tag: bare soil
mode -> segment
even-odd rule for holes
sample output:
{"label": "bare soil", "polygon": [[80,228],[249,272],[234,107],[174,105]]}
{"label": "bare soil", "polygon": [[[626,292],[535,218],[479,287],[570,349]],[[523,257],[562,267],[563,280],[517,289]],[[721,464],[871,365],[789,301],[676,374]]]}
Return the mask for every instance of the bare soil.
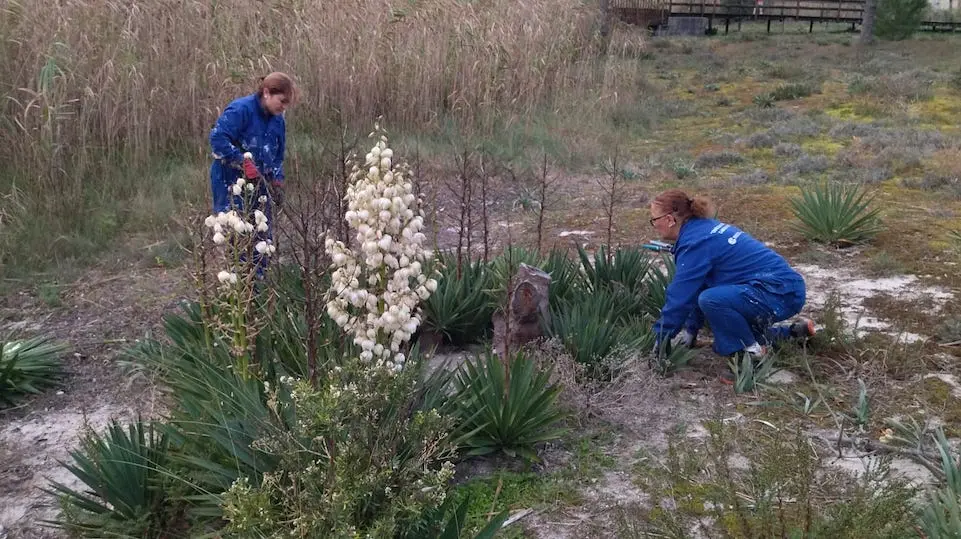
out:
{"label": "bare soil", "polygon": [[159,324],[163,313],[174,311],[187,292],[180,270],[131,266],[127,271],[92,269],[75,282],[62,290],[59,307],[45,304],[34,291],[25,290],[0,299],[0,334],[49,335],[72,346],[72,352],[64,358],[66,374],[62,387],[27,400],[19,406],[0,413],[0,538],[60,537],[58,532],[43,526],[41,521],[57,517],[56,499],[40,490],[54,480],[75,488],[78,482],[58,463],[68,459],[85,427],[101,430],[113,419],[130,420],[138,416],[151,417],[158,413],[158,393],[144,378],[126,376],[118,366],[122,351]]}

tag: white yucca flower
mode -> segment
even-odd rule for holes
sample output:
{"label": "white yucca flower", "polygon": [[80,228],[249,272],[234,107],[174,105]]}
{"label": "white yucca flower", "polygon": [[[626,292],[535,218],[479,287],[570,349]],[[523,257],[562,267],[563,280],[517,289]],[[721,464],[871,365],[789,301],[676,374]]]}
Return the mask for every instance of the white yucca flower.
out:
{"label": "white yucca flower", "polygon": [[360,358],[396,371],[402,369],[406,359],[401,349],[421,324],[420,304],[436,287],[436,281],[423,273],[431,252],[425,248],[424,219],[405,168],[393,166],[393,152],[387,145],[387,138],[382,136],[366,156],[363,166],[353,162],[346,195],[347,207],[345,218],[359,247],[356,252],[340,242],[327,239],[325,248],[332,261],[331,295],[327,304],[327,312],[335,322],[353,336],[353,342],[361,349]]}
{"label": "white yucca flower", "polygon": [[218,280],[223,284],[236,284],[238,279],[237,274],[225,270],[218,273]]}

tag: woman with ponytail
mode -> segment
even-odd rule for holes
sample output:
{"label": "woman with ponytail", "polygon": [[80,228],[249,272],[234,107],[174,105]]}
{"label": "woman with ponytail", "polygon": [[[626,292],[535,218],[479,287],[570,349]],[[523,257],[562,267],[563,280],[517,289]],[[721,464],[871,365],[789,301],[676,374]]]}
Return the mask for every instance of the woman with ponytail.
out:
{"label": "woman with ponytail", "polygon": [[669,344],[693,346],[706,317],[714,336],[714,351],[723,356],[745,353],[759,359],[767,353],[766,346],[783,339],[811,337],[814,333],[813,321],[801,320],[786,326],[771,326],[799,314],[807,298],[804,279],[777,253],[736,227],[716,220],[713,205],[706,197],[691,197],[680,189],[671,189],[661,193],[652,201],[650,222],[662,239],[674,242],[672,250],[676,265],[675,276],[667,288],[666,302],[654,327],[657,343],[656,352],[663,352]]}

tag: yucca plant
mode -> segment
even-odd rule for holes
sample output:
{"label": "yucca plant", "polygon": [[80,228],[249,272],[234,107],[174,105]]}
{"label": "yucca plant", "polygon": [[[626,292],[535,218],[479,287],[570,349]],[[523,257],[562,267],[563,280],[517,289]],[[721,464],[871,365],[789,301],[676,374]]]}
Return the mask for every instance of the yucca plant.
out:
{"label": "yucca plant", "polygon": [[657,265],[652,265],[647,277],[645,293],[641,295],[642,307],[644,312],[653,319],[659,319],[661,310],[666,302],[666,291],[668,286],[673,279],[675,271],[675,264],[672,256],[667,255],[663,255],[661,259],[663,263],[663,268]]}
{"label": "yucca plant", "polygon": [[[468,521],[468,512],[471,502],[471,498],[469,494],[460,499],[456,496],[449,496],[441,506],[425,515],[423,526],[416,531],[417,535],[409,534],[401,539],[418,539],[422,537],[430,537],[440,539],[463,539]],[[504,510],[491,518],[482,530],[470,539],[493,539],[509,516],[509,510]]]}
{"label": "yucca plant", "polygon": [[545,329],[549,336],[559,339],[567,351],[578,362],[589,367],[592,374],[603,374],[612,366],[609,360],[617,351],[648,350],[654,344],[647,322],[632,317],[632,313],[638,309],[638,299],[606,288],[573,301],[551,309],[551,325]]}
{"label": "yucca plant", "polygon": [[583,273],[580,269],[578,262],[570,258],[565,250],[553,249],[543,262],[543,270],[551,276],[551,280],[549,288],[549,304],[553,307],[572,300],[580,294],[584,293],[588,288],[588,283]]}
{"label": "yucca plant", "polygon": [[539,370],[533,361],[520,351],[504,361],[489,349],[483,355],[465,363],[455,377],[455,403],[462,437],[460,444],[471,455],[485,455],[500,451],[512,457],[519,456],[531,461],[537,460],[535,445],[561,437],[565,430],[555,425],[567,415],[555,405],[561,389],[558,385],[550,383],[551,372]]}
{"label": "yucca plant", "polygon": [[139,421],[126,427],[113,420],[104,434],[89,432],[82,437],[79,449],[70,452],[72,463],[63,463],[64,467],[83,483],[83,489],[77,490],[55,481],[44,491],[59,497],[62,510],[61,519],[47,523],[64,530],[73,535],[89,537],[162,537],[172,531],[175,503],[167,496],[164,484],[167,476],[168,452],[168,438],[152,424]]}
{"label": "yucca plant", "polygon": [[794,215],[801,221],[795,228],[810,240],[840,247],[845,247],[869,241],[881,230],[879,216],[880,208],[869,208],[874,199],[858,186],[835,183],[815,185],[812,189],[803,189],[800,198],[792,198],[791,203]]}
{"label": "yucca plant", "polygon": [[939,427],[936,431],[934,437],[941,458],[943,485],[939,488],[930,492],[928,498],[928,503],[923,507],[920,518],[920,526],[926,538],[933,539],[956,539],[961,538],[961,466],[958,458],[944,434],[943,430]]}
{"label": "yucca plant", "polygon": [[601,246],[591,257],[582,247],[578,246],[578,252],[586,279],[593,287],[595,291],[601,288],[623,288],[627,293],[637,295],[643,291],[644,281],[652,265],[653,259],[645,250],[634,248],[618,249],[611,253],[609,247]]}
{"label": "yucca plant", "polygon": [[441,272],[436,291],[423,303],[425,315],[423,329],[442,335],[445,342],[454,345],[463,345],[479,341],[488,334],[494,305],[487,293],[491,282],[491,273],[483,262],[465,260],[458,264],[455,254],[448,252],[442,252],[438,256],[441,266]]}
{"label": "yucca plant", "polygon": [[757,385],[765,381],[770,375],[774,373],[774,354],[769,354],[764,356],[757,362],[751,354],[743,353],[739,353],[729,360],[729,365],[734,377],[734,387],[735,393],[743,393],[751,391],[755,389]]}
{"label": "yucca plant", "polygon": [[[165,333],[171,344],[152,343],[132,351],[133,358],[153,371],[169,390],[172,397],[170,419],[164,427],[173,447],[170,458],[188,476],[185,480],[193,490],[187,497],[191,504],[190,512],[199,519],[215,519],[221,516],[220,494],[228,489],[235,480],[245,478],[255,484],[276,464],[276,458],[254,447],[254,441],[276,430],[278,418],[268,406],[264,382],[257,379],[244,377],[232,367],[232,356],[223,339],[203,324],[198,305],[186,305],[186,316],[169,315],[165,319]],[[293,411],[290,407],[280,406],[279,410],[288,414]],[[270,384],[276,388],[280,385],[274,380]]]}
{"label": "yucca plant", "polygon": [[953,245],[956,250],[961,250],[961,230],[950,230],[948,233],[948,237],[950,241]]}
{"label": "yucca plant", "polygon": [[664,350],[652,355],[649,363],[652,370],[656,373],[662,376],[668,376],[685,367],[697,354],[695,350],[686,346],[664,346]]}
{"label": "yucca plant", "polygon": [[21,340],[10,340],[0,343],[0,408],[16,404],[24,394],[39,394],[43,389],[57,385],[62,374],[62,366],[58,357],[68,349],[65,345],[58,343],[47,337],[37,337]]}

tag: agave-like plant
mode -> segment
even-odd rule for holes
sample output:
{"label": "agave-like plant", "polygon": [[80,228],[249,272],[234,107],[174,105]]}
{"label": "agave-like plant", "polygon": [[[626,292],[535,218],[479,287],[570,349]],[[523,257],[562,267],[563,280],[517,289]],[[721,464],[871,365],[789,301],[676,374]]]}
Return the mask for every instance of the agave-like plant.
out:
{"label": "agave-like plant", "polygon": [[729,366],[734,376],[734,387],[735,393],[745,393],[753,390],[775,372],[774,365],[774,354],[766,355],[757,362],[750,354],[744,353],[740,353],[735,355],[729,362]]}
{"label": "agave-like plant", "polygon": [[537,460],[535,445],[561,437],[565,431],[555,425],[567,415],[555,404],[562,388],[550,382],[550,372],[538,369],[533,361],[520,351],[504,361],[488,348],[484,356],[465,363],[454,379],[456,411],[462,434],[460,445],[471,455],[483,455],[501,451],[512,457],[519,456],[531,461]]}
{"label": "agave-like plant", "polygon": [[949,239],[957,250],[961,250],[961,230],[949,230],[948,235]]}
{"label": "agave-like plant", "polygon": [[15,405],[24,394],[39,394],[43,389],[54,386],[58,383],[62,373],[62,367],[59,357],[68,350],[66,345],[54,341],[48,337],[37,337],[21,340],[0,341],[0,407]]}
{"label": "agave-like plant", "polygon": [[443,336],[445,343],[456,345],[462,345],[476,342],[488,334],[494,306],[486,292],[490,287],[491,273],[483,262],[465,260],[459,264],[454,253],[444,252],[437,255],[441,265],[441,273],[436,290],[423,304],[425,315],[423,329],[433,331]]}
{"label": "agave-like plant", "polygon": [[167,474],[168,438],[152,425],[139,420],[126,428],[113,420],[103,435],[91,431],[82,437],[79,449],[69,452],[73,463],[62,465],[83,483],[83,490],[78,490],[53,481],[47,492],[59,497],[63,513],[61,519],[47,523],[79,536],[112,537],[159,537],[170,530],[172,505],[163,484]]}
{"label": "agave-like plant", "polygon": [[935,440],[941,459],[941,474],[943,478],[943,485],[939,488],[930,492],[928,496],[928,503],[923,507],[920,518],[920,526],[924,533],[924,537],[932,539],[952,539],[961,537],[961,467],[957,454],[953,449],[939,426],[934,435]]}
{"label": "agave-like plant", "polygon": [[594,374],[600,374],[610,366],[607,361],[611,355],[620,350],[647,350],[653,344],[649,329],[644,323],[631,316],[638,308],[639,302],[635,297],[604,288],[598,291],[551,309],[551,322],[549,327],[545,328],[548,335],[560,340],[567,351],[578,362],[591,368]]}
{"label": "agave-like plant", "polygon": [[882,229],[879,217],[880,208],[869,208],[874,198],[858,186],[838,183],[826,183],[802,190],[801,197],[792,199],[791,203],[794,214],[801,222],[795,227],[810,240],[840,247],[846,247],[869,241]]}
{"label": "agave-like plant", "polygon": [[645,313],[653,319],[657,319],[666,301],[666,291],[668,286],[673,279],[675,271],[675,263],[671,256],[663,255],[661,259],[664,265],[663,268],[656,265],[652,265],[646,280],[646,288],[645,293],[641,295],[642,306]]}
{"label": "agave-like plant", "polygon": [[549,289],[549,303],[551,307],[557,307],[562,303],[572,301],[587,290],[589,286],[584,274],[581,270],[577,261],[570,258],[566,250],[552,249],[544,261],[542,269],[550,275],[551,279]]}
{"label": "agave-like plant", "polygon": [[649,365],[654,372],[662,376],[668,376],[684,368],[697,354],[696,350],[685,346],[668,346],[665,342],[664,349],[652,355],[649,361]]}
{"label": "agave-like plant", "polygon": [[595,290],[606,287],[623,288],[627,293],[635,295],[639,294],[643,291],[644,283],[654,259],[645,251],[639,248],[618,249],[611,253],[609,247],[601,246],[591,257],[582,247],[578,246],[578,251],[584,274]]}

